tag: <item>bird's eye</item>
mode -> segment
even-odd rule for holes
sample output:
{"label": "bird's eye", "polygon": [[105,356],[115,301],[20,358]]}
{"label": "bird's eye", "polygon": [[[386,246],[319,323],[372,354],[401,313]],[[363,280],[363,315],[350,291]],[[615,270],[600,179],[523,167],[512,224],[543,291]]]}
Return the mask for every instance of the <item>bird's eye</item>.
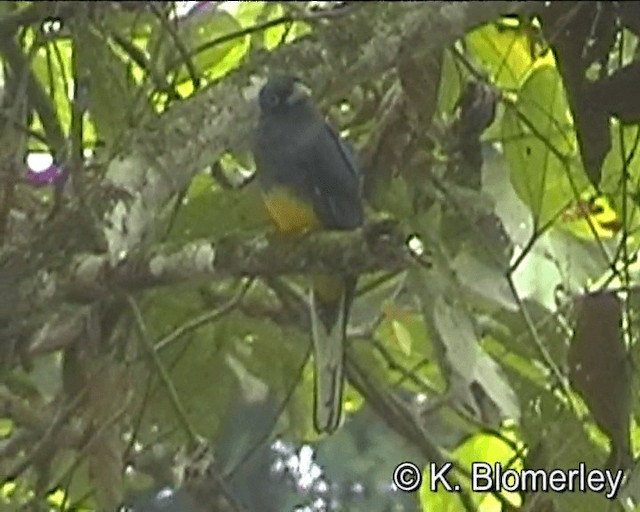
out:
{"label": "bird's eye", "polygon": [[266,100],[267,100],[267,104],[271,107],[275,107],[276,106],[280,103],[280,99],[278,95],[276,94],[268,94]]}

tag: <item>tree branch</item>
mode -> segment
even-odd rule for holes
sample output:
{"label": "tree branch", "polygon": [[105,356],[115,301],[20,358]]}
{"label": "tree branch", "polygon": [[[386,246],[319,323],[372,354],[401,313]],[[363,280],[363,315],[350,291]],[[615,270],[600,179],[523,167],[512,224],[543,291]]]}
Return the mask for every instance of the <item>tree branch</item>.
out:
{"label": "tree branch", "polygon": [[198,240],[181,247],[163,246],[150,251],[148,255],[140,258],[132,258],[115,269],[111,269],[107,255],[84,255],[77,257],[65,276],[60,276],[57,292],[63,300],[90,302],[110,295],[115,290],[133,292],[152,287],[190,281],[211,280],[247,276],[271,277],[281,275],[327,273],[351,273],[362,274],[383,270],[397,270],[406,268],[414,261],[405,242],[406,236],[391,222],[384,219],[353,232],[319,232],[292,239],[265,234],[253,235],[228,235],[216,241]]}

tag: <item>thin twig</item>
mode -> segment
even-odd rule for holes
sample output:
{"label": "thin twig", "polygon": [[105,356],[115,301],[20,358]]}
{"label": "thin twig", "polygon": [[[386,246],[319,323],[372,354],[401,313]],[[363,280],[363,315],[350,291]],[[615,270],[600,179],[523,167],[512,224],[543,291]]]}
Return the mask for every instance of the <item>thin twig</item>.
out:
{"label": "thin twig", "polygon": [[235,308],[244,297],[254,281],[253,279],[248,279],[234,297],[220,307],[202,314],[184,323],[159,341],[154,346],[154,350],[159,352],[183,336],[197,329],[206,324],[217,320],[228,313]]}
{"label": "thin twig", "polygon": [[185,410],[179,398],[178,394],[164,365],[160,359],[157,352],[152,343],[146,327],[146,324],[139,308],[132,296],[128,295],[127,300],[134,316],[140,339],[142,345],[153,365],[167,393],[169,400],[184,431],[188,437],[190,444],[194,446],[198,444],[199,440],[199,436],[190,423]]}
{"label": "thin twig", "polygon": [[[191,80],[195,91],[200,87],[200,79],[192,57],[190,56],[188,51],[176,29],[157,7],[151,2],[149,5],[153,13],[159,21],[162,26],[169,35],[175,46],[182,60],[182,62],[186,67]],[[175,87],[175,78],[172,87],[172,91]]]}

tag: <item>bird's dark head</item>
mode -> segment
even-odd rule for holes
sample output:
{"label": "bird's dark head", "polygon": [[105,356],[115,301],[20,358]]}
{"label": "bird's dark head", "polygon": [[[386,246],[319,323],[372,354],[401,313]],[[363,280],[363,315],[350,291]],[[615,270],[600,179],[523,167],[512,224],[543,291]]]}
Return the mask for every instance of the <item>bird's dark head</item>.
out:
{"label": "bird's dark head", "polygon": [[306,104],[310,97],[309,90],[300,80],[295,77],[289,76],[277,76],[269,79],[267,83],[261,89],[259,95],[259,102],[260,108],[263,113],[278,112],[283,112],[302,104]]}

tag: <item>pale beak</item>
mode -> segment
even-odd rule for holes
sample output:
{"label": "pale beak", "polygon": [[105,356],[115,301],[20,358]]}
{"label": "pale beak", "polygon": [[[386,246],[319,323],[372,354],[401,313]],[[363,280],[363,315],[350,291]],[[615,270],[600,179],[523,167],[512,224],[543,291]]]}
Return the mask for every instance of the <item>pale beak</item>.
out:
{"label": "pale beak", "polygon": [[301,82],[296,81],[293,86],[292,93],[287,97],[286,102],[287,104],[292,105],[298,102],[310,98],[311,92],[309,88]]}

